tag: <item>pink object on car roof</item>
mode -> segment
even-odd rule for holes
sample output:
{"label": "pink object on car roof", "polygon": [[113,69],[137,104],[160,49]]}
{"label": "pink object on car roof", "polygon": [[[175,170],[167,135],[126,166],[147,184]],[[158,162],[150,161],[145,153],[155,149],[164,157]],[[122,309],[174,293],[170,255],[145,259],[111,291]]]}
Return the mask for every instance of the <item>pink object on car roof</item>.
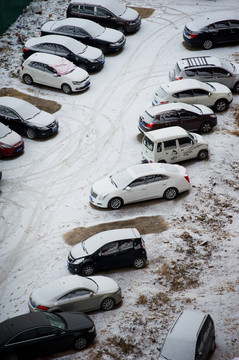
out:
{"label": "pink object on car roof", "polygon": [[58,75],[62,75],[66,74],[70,72],[76,68],[78,67],[71,62],[64,58],[62,58],[60,62],[56,64],[52,65],[52,67],[56,70]]}

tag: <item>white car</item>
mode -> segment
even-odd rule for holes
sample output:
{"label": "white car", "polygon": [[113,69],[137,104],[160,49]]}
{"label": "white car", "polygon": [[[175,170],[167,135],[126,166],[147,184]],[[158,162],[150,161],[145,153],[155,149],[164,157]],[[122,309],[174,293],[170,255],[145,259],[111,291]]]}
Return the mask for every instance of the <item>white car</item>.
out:
{"label": "white car", "polygon": [[77,275],[68,275],[53,281],[42,287],[36,290],[30,295],[28,305],[30,312],[46,311],[50,312],[69,311],[80,311],[84,312],[93,311],[100,309],[105,310],[110,310],[117,304],[121,302],[122,298],[121,289],[117,283],[113,279],[103,276],[82,277]]}
{"label": "white car", "polygon": [[74,92],[82,91],[89,87],[90,81],[89,74],[84,70],[78,67],[66,59],[55,55],[42,53],[35,53],[30,56],[23,62],[21,71],[21,75],[25,84],[30,85],[36,83],[53,87],[60,89],[67,94]]}
{"label": "white car", "polygon": [[162,84],[156,91],[152,103],[153,105],[157,105],[174,102],[182,102],[190,104],[202,104],[211,107],[213,107],[215,111],[221,112],[225,110],[232,101],[233,98],[230,89],[224,85],[216,82],[210,82],[206,83],[193,79],[182,79],[184,80],[170,82]]}
{"label": "white car", "polygon": [[186,168],[178,165],[155,163],[148,164],[141,164],[130,167],[122,171],[108,177],[105,177],[95,182],[91,188],[90,195],[90,202],[98,207],[114,209],[118,209],[125,204],[164,197],[165,199],[172,200],[181,192],[189,190],[191,186],[190,183]]}

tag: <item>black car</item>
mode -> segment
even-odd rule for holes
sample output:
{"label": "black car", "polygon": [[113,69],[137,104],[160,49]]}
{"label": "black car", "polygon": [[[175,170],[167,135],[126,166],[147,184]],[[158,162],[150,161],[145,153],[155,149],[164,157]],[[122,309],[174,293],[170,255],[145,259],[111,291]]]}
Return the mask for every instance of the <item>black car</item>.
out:
{"label": "black car", "polygon": [[35,106],[21,99],[16,98],[7,96],[5,97],[0,97],[0,122],[6,125],[11,129],[23,135],[27,135],[30,139],[41,138],[45,138],[50,136],[56,133],[58,129],[58,123],[54,115],[48,113],[39,109]]}
{"label": "black car", "polygon": [[218,44],[228,43],[239,42],[239,17],[236,12],[230,13],[221,12],[210,15],[201,16],[196,20],[190,22],[184,27],[183,37],[187,44],[193,47],[201,47],[207,50]]}
{"label": "black car", "polygon": [[58,313],[39,312],[25,314],[3,321],[0,325],[0,356],[1,360],[33,359],[39,356],[72,348],[79,350],[84,349],[96,336],[96,332],[94,324],[90,317],[82,313],[76,312],[64,312]]}
{"label": "black car", "polygon": [[147,255],[144,241],[136,228],[129,228],[127,229],[117,229],[101,232],[74,246],[69,253],[67,264],[70,271],[85,276],[90,276],[96,271],[107,269],[117,268],[127,266],[133,266],[138,269],[144,267],[147,259]]}
{"label": "black car", "polygon": [[41,37],[35,38],[31,38],[27,40],[23,49],[23,58],[26,59],[34,53],[39,52],[51,54],[63,57],[74,63],[75,65],[80,67],[87,71],[95,71],[99,70],[103,67],[105,60],[104,56],[101,50],[97,48],[85,45],[78,41],[72,38],[66,36],[58,35],[47,35]]}
{"label": "black car", "polygon": [[138,12],[134,9],[130,8],[126,6],[122,3],[118,1],[114,0],[71,0],[69,5],[67,9],[67,17],[78,17],[87,19],[92,20],[96,22],[105,27],[108,27],[116,29],[126,34],[136,32],[140,28],[141,24],[141,18]]}
{"label": "black car", "polygon": [[120,31],[113,29],[103,27],[95,22],[90,20],[78,18],[68,18],[63,20],[55,21],[49,21],[42,26],[41,32],[41,36],[49,35],[53,34],[58,35],[68,36],[82,42],[87,45],[97,47],[102,50],[103,53],[109,53],[118,51],[124,47],[126,40],[125,36]]}
{"label": "black car", "polygon": [[204,105],[197,104],[193,105],[184,103],[170,103],[164,104],[158,106],[154,106],[149,109],[145,111],[143,115],[139,117],[138,128],[142,133],[158,129],[174,126],[179,126],[187,130],[194,131],[198,131],[203,133],[207,133],[211,131],[213,127],[217,125],[217,117],[210,108]]}

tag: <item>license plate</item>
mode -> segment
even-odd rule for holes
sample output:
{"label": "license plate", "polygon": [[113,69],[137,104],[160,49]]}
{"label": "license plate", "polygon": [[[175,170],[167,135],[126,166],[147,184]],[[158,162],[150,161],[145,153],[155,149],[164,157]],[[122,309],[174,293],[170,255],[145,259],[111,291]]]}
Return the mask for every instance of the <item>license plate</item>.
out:
{"label": "license plate", "polygon": [[16,152],[22,151],[23,149],[23,147],[19,147],[21,148],[16,149]]}
{"label": "license plate", "polygon": [[93,200],[92,196],[89,196],[91,203]]}
{"label": "license plate", "polygon": [[85,84],[85,86],[89,85],[90,83],[90,81],[87,81]]}
{"label": "license plate", "polygon": [[55,126],[52,130],[52,132],[55,132],[57,130],[57,126]]}

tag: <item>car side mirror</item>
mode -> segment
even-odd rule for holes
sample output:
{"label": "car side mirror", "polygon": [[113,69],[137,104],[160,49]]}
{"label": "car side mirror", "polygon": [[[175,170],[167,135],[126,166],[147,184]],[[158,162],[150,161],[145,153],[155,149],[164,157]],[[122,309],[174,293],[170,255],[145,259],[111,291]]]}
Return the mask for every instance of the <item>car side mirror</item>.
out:
{"label": "car side mirror", "polygon": [[60,77],[62,75],[60,75],[56,73],[55,72],[53,76],[56,77]]}
{"label": "car side mirror", "polygon": [[208,93],[209,98],[212,94],[213,93]]}
{"label": "car side mirror", "polygon": [[131,190],[132,189],[128,186],[124,189],[127,191]]}
{"label": "car side mirror", "polygon": [[94,296],[93,295],[93,292],[90,292],[90,297]]}

